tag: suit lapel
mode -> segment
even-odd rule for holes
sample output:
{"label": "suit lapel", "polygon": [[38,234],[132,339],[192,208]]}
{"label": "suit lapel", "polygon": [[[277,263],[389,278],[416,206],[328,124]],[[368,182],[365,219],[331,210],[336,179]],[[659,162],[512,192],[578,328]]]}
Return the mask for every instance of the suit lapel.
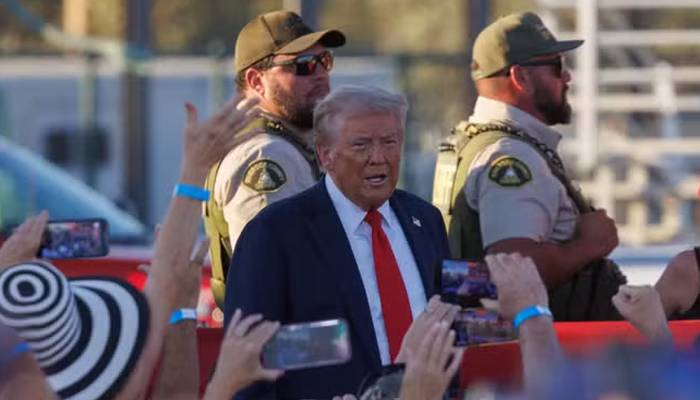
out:
{"label": "suit lapel", "polygon": [[426,237],[426,233],[421,221],[415,215],[411,215],[404,205],[398,201],[395,194],[390,199],[390,204],[399,221],[412,252],[417,266],[419,270],[426,296],[430,297],[434,289],[434,276],[432,276],[433,267],[431,257],[425,250],[425,246],[433,242],[430,237]]}
{"label": "suit lapel", "polygon": [[362,346],[368,353],[375,366],[379,368],[381,363],[368,302],[360,274],[349,242],[336,211],[331,201],[326,188],[323,177],[320,182],[313,187],[314,194],[309,205],[309,230],[321,254],[321,259],[332,272],[340,292],[340,296],[348,312],[351,326],[355,329],[360,339]]}

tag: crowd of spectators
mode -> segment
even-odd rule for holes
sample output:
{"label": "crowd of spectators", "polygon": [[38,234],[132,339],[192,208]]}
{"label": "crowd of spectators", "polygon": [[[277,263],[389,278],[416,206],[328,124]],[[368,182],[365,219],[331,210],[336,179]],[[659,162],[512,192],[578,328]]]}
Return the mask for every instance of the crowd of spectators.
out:
{"label": "crowd of spectators", "polygon": [[[0,399],[109,398],[238,399],[320,397],[337,400],[380,399],[425,400],[462,397],[456,377],[466,349],[456,345],[453,324],[461,307],[441,301],[433,279],[433,265],[449,257],[447,236],[438,210],[423,200],[397,189],[407,107],[405,97],[376,88],[345,86],[321,97],[313,110],[315,153],[325,174],[311,188],[269,206],[248,222],[238,236],[226,284],[225,303],[226,327],[215,368],[201,395],[196,320],[185,314],[197,305],[201,272],[209,246],[208,240],[196,244],[203,203],[210,194],[202,188],[214,165],[250,136],[239,134],[265,112],[258,96],[234,97],[208,119],[200,121],[196,107],[186,103],[182,163],[175,194],[157,232],[151,264],[143,267],[149,277],[142,293],[123,281],[107,277],[66,278],[57,268],[36,256],[49,217],[45,211],[24,221],[0,248]],[[537,258],[502,249],[488,252],[484,259],[498,293],[496,310],[518,333],[523,369],[523,387],[515,393],[498,393],[509,398],[553,399],[564,398],[696,398],[700,389],[695,380],[700,364],[698,355],[675,353],[666,318],[692,309],[700,291],[697,251],[678,254],[655,287],[621,285],[614,296],[605,299],[652,344],[644,349],[617,348],[589,361],[571,361],[564,356],[554,328],[549,296]],[[349,320],[352,358],[343,365],[294,371],[265,368],[260,355],[284,323],[312,321],[324,316]],[[296,15],[284,12],[256,19],[252,29],[257,36],[271,20],[292,43],[303,39],[305,47],[266,56],[284,56],[266,66],[293,67],[294,77],[311,77],[318,66],[325,90],[333,56],[320,45],[342,46],[345,37],[335,31],[311,32]],[[269,159],[261,171],[255,169],[251,188],[263,193],[280,187],[287,178]],[[487,76],[503,81],[522,78],[522,67],[562,67],[559,56],[529,64],[508,64],[509,71],[493,70]],[[242,67],[261,69],[245,74],[263,98],[267,82],[263,65],[247,63]],[[538,20],[530,14],[518,17],[543,36]],[[604,245],[606,255],[617,242],[616,235]],[[507,166],[527,172],[527,166],[511,161]],[[501,175],[493,177],[504,187],[510,182]],[[310,48],[317,53],[288,58]],[[589,221],[608,220],[603,212]],[[330,284],[330,274],[339,281]]]}

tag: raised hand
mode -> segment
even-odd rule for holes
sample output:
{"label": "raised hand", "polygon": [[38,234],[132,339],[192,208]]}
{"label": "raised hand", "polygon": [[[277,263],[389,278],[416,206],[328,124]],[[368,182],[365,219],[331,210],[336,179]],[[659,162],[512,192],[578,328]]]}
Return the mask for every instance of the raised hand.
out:
{"label": "raised hand", "polygon": [[22,224],[18,226],[11,236],[6,240],[0,248],[0,268],[7,267],[19,263],[29,261],[35,259],[41,242],[48,218],[48,213],[43,211],[35,216],[27,218]]}

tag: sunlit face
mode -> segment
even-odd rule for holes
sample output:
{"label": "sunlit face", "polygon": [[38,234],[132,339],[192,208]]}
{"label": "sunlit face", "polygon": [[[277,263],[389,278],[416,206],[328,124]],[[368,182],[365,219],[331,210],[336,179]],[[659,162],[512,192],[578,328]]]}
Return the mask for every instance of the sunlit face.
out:
{"label": "sunlit face", "polygon": [[[548,125],[563,124],[570,123],[572,111],[567,96],[571,75],[564,64],[561,69],[553,65],[543,65],[541,66],[527,66],[534,73],[530,74],[535,82],[534,89],[534,95],[535,107],[542,116]],[[561,59],[561,55],[557,54],[553,56],[540,57],[535,59],[544,61]]]}
{"label": "sunlit face", "polygon": [[[317,102],[329,93],[329,72],[320,65],[316,67],[313,74],[304,76],[296,75],[292,65],[284,65],[282,66],[274,66],[269,69],[262,71],[262,82],[264,89],[262,104],[263,108],[303,129],[311,129],[313,121],[313,110]],[[322,53],[327,49],[323,46],[318,44],[302,52],[291,55],[276,55],[272,61],[279,62],[290,60],[302,55],[317,55]]]}
{"label": "sunlit face", "polygon": [[404,130],[402,122],[396,115],[389,113],[372,113],[349,117],[341,124],[335,137],[329,139],[330,143],[319,144],[318,149],[321,163],[343,194],[361,208],[367,210],[378,207],[392,196],[398,180]]}

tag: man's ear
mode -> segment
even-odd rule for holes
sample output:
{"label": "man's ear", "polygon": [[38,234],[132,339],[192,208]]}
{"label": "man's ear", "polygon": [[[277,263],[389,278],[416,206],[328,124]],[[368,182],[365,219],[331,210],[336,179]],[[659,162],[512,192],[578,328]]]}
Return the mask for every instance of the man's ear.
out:
{"label": "man's ear", "polygon": [[318,157],[321,166],[323,170],[328,171],[332,170],[334,155],[332,151],[332,147],[326,144],[316,142],[316,153]]}
{"label": "man's ear", "polygon": [[265,95],[265,88],[263,82],[263,72],[259,70],[253,68],[249,68],[245,73],[245,78],[247,87],[254,91],[262,97]]}
{"label": "man's ear", "polygon": [[525,69],[517,65],[510,66],[510,71],[509,78],[511,86],[518,92],[523,93],[530,93],[532,86],[532,78]]}

